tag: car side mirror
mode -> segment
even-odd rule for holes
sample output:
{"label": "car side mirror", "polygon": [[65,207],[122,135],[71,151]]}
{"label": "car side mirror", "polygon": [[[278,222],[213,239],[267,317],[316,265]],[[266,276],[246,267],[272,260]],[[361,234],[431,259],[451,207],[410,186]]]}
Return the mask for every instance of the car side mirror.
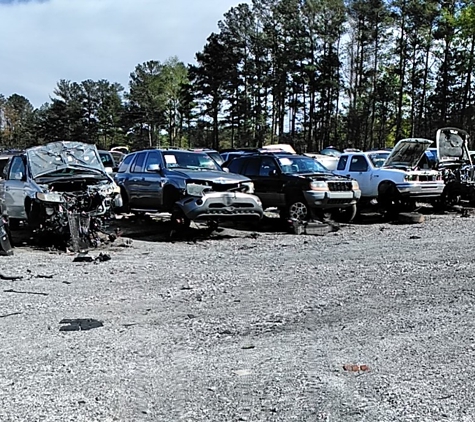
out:
{"label": "car side mirror", "polygon": [[222,167],[222,170],[228,173],[230,172],[229,168],[225,167]]}
{"label": "car side mirror", "polygon": [[269,176],[273,176],[274,177],[279,175],[279,171],[277,169],[273,169],[269,172]]}
{"label": "car side mirror", "polygon": [[113,173],[113,168],[111,167],[105,167],[105,169],[106,173],[111,174]]}
{"label": "car side mirror", "polygon": [[13,173],[12,175],[12,179],[15,180],[23,180],[23,173],[21,172],[16,172],[18,173]]}
{"label": "car side mirror", "polygon": [[159,172],[161,171],[161,167],[160,164],[149,164],[147,167],[147,172]]}

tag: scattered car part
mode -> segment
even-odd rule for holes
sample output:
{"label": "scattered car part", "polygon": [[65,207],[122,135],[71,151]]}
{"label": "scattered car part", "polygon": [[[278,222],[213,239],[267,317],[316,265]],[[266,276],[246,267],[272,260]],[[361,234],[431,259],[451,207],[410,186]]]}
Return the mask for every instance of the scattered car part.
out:
{"label": "scattered car part", "polygon": [[67,324],[69,325],[64,325],[60,327],[59,331],[83,331],[101,327],[103,327],[103,322],[98,320],[92,319],[62,319],[59,324]]}

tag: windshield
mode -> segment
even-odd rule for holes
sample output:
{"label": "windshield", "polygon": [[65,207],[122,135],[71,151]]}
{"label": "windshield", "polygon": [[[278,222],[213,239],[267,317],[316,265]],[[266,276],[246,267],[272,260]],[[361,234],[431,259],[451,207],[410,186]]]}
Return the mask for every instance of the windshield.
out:
{"label": "windshield", "polygon": [[113,167],[115,166],[112,155],[110,153],[106,152],[99,152],[100,157],[103,165],[105,167]]}
{"label": "windshield", "polygon": [[76,142],[57,142],[33,148],[27,150],[28,163],[33,177],[44,174],[50,173],[69,166],[76,167],[88,168],[104,172],[104,168],[99,158],[96,147],[92,145]]}
{"label": "windshield", "polygon": [[287,157],[283,157],[279,158],[279,162],[283,173],[286,174],[301,174],[314,173],[329,172],[329,170],[317,161],[314,159],[308,157],[298,156],[291,156]]}
{"label": "windshield", "polygon": [[166,165],[168,169],[178,168],[194,170],[216,170],[221,171],[221,169],[217,163],[207,154],[203,153],[180,151],[167,151],[163,153],[163,154]]}
{"label": "windshield", "polygon": [[372,163],[374,167],[378,168],[382,166],[386,160],[386,159],[390,154],[390,152],[378,152],[376,153],[371,153],[367,154]]}

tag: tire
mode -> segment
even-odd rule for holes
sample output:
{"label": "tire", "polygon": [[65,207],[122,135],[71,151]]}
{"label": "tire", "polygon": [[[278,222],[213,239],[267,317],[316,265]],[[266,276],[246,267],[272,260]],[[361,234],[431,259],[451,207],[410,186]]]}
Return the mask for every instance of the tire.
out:
{"label": "tire", "polygon": [[294,197],[289,200],[285,208],[284,213],[284,217],[287,218],[296,220],[300,221],[304,221],[308,220],[310,214],[308,205],[303,197]]}
{"label": "tire", "polygon": [[386,219],[395,219],[401,210],[402,206],[402,200],[401,196],[394,183],[390,182],[382,182],[378,188],[378,202],[381,211],[383,215]]}
{"label": "tire", "polygon": [[126,191],[124,187],[121,187],[121,195],[123,203],[122,207],[116,208],[114,211],[115,213],[120,214],[126,214],[130,212],[130,208],[129,199]]}
{"label": "tire", "polygon": [[348,207],[342,208],[333,213],[333,218],[336,222],[345,223],[350,223],[355,217],[357,213],[357,206],[358,205],[354,204]]}
{"label": "tire", "polygon": [[175,230],[182,230],[187,229],[190,225],[191,222],[189,218],[186,217],[182,210],[178,207],[174,207],[171,214],[171,221],[172,229]]}

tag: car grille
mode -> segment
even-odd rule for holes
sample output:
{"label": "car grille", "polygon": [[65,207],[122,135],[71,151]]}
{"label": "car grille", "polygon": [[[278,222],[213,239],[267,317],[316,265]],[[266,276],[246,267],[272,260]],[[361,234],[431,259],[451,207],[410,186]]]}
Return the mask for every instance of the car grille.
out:
{"label": "car grille", "polygon": [[418,178],[419,181],[423,182],[432,181],[436,181],[437,179],[438,178],[434,175],[419,175]]}
{"label": "car grille", "polygon": [[352,202],[352,199],[346,199],[330,198],[332,199],[328,199],[328,204],[348,204]]}
{"label": "car grille", "polygon": [[330,191],[351,191],[352,189],[352,182],[350,181],[343,181],[339,182],[328,182],[328,187]]}
{"label": "car grille", "polygon": [[213,183],[212,186],[212,190],[216,192],[223,192],[228,191],[235,190],[239,187],[239,183],[233,184],[225,184]]}

